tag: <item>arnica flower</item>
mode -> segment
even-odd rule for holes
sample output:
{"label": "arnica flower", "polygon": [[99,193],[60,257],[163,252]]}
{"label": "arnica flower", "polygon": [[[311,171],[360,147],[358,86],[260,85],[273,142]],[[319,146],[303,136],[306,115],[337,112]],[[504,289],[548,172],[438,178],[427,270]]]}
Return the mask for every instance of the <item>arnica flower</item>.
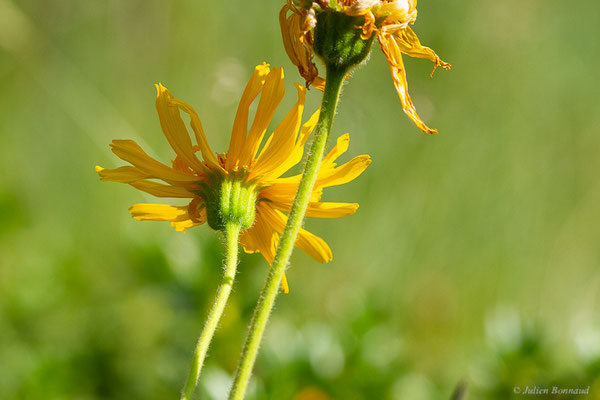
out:
{"label": "arnica flower", "polygon": [[428,133],[437,133],[437,130],[428,127],[418,115],[409,94],[402,54],[430,60],[435,64],[431,76],[438,66],[448,69],[452,66],[442,61],[432,49],[422,46],[417,36],[409,26],[415,23],[417,16],[417,0],[339,0],[335,1],[288,0],[280,12],[279,16],[284,46],[288,55],[306,81],[307,86],[312,85],[321,89],[324,83],[313,60],[314,29],[319,18],[327,13],[342,13],[350,17],[361,17],[355,28],[362,30],[361,38],[368,41],[373,35],[377,35],[380,46],[388,61],[393,81],[404,111],[421,130]]}
{"label": "arnica flower", "polygon": [[[305,144],[317,122],[320,111],[316,112],[302,125],[302,117],[305,100],[305,88],[295,83],[298,94],[297,102],[261,147],[263,139],[273,116],[284,95],[284,75],[281,67],[271,69],[264,63],[257,66],[243,93],[234,122],[228,152],[219,154],[213,153],[205,136],[199,117],[190,105],[176,98],[161,84],[156,85],[157,91],[156,107],[163,132],[176,155],[170,166],[153,159],[133,140],[112,140],[111,149],[117,156],[132,165],[112,169],[95,167],[102,180],[125,183],[156,197],[190,199],[186,205],[147,204],[135,204],[128,210],[136,220],[167,221],[179,232],[206,222],[215,230],[224,230],[225,223],[234,222],[241,228],[240,242],[247,253],[260,252],[271,265],[277,246],[302,175],[281,176],[301,161]],[[334,161],[348,149],[349,138],[347,134],[340,137],[322,163],[306,216],[321,218],[337,218],[352,214],[359,208],[357,203],[320,202],[324,188],[347,183],[361,174],[370,163],[370,156],[361,155],[339,166]],[[320,263],[332,260],[332,252],[324,240],[302,228],[295,245]],[[188,114],[196,144],[192,142],[180,111]],[[249,108],[260,94],[256,112],[249,130]],[[287,293],[287,284],[284,278],[283,287]]]}

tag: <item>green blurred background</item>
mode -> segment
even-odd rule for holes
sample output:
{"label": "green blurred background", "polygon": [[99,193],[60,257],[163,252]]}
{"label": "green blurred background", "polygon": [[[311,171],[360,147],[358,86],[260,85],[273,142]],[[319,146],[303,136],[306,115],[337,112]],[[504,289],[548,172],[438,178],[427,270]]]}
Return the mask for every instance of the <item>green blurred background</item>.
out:
{"label": "green blurred background", "polygon": [[[335,260],[324,266],[297,251],[288,274],[292,293],[279,297],[255,371],[249,399],[391,399],[426,400],[449,399],[460,381],[468,383],[468,399],[503,399],[528,397],[513,394],[513,387],[591,388],[589,396],[536,396],[544,398],[600,398],[600,239],[600,108],[597,66],[600,61],[600,3],[590,0],[571,2],[528,0],[442,2],[422,0],[415,30],[423,42],[456,67],[450,72],[440,70],[429,80],[430,62],[410,59],[406,62],[411,93],[423,120],[440,130],[440,136],[423,135],[402,112],[385,59],[376,46],[368,64],[359,68],[345,88],[333,135],[351,132],[351,145],[345,159],[367,152],[374,162],[358,180],[325,193],[328,201],[356,201],[362,206],[355,215],[340,220],[308,221],[307,228],[329,241]],[[194,345],[219,280],[222,246],[220,237],[205,226],[178,234],[165,223],[140,223],[130,218],[127,206],[153,199],[125,185],[99,182],[93,167],[123,165],[107,148],[112,138],[133,138],[160,160],[174,157],[161,132],[154,106],[154,83],[159,81],[198,110],[213,149],[225,152],[239,96],[255,65],[263,61],[286,68],[288,93],[274,120],[278,122],[295,100],[292,83],[301,79],[283,51],[277,18],[282,1],[232,2],[137,0],[82,1],[0,0],[0,399],[175,399],[184,381]],[[201,378],[198,399],[224,399],[267,266],[261,255],[243,255],[236,285]],[[316,109],[320,93],[312,89],[307,110]]]}

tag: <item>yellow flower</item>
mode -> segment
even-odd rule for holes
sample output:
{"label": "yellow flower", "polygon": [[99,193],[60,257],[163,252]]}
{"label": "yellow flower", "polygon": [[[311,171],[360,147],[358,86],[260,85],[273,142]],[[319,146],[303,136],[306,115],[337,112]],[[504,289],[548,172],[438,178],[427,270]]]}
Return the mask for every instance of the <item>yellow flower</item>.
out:
{"label": "yellow flower", "polygon": [[[218,221],[211,224],[210,215],[215,193],[219,193],[218,184],[239,183],[238,189],[246,190],[249,194],[244,201],[251,201],[253,225],[251,220],[245,225],[239,240],[247,253],[259,252],[271,264],[299,183],[301,175],[280,177],[302,160],[305,144],[317,122],[320,111],[315,112],[303,125],[302,120],[305,98],[305,88],[295,83],[298,94],[298,101],[261,147],[267,128],[284,94],[284,79],[282,67],[271,69],[264,63],[257,66],[243,93],[234,122],[228,152],[220,154],[213,153],[208,143],[199,118],[190,105],[174,98],[164,86],[158,83],[156,105],[162,129],[176,156],[170,167],[150,157],[133,140],[112,140],[111,149],[117,156],[132,165],[112,169],[95,167],[102,180],[121,182],[158,197],[190,199],[187,205],[135,204],[129,208],[132,217],[139,220],[168,221],[178,232],[208,222],[215,229],[220,229]],[[347,183],[361,174],[370,163],[370,156],[361,155],[339,166],[334,161],[348,149],[349,138],[347,134],[340,137],[322,163],[306,216],[321,218],[337,218],[352,214],[359,208],[357,203],[320,202],[324,188]],[[324,240],[301,228],[295,245],[320,263],[332,260],[331,250]],[[260,94],[257,110],[251,125],[248,130],[249,107]],[[196,144],[191,139],[180,111],[189,115]],[[196,157],[199,151],[203,159]],[[284,291],[288,287],[284,281]]]}
{"label": "yellow flower", "polygon": [[417,15],[417,0],[338,0],[336,6],[331,6],[329,1],[322,0],[312,1],[305,1],[299,6],[292,0],[288,0],[280,12],[279,18],[285,50],[293,63],[298,67],[300,73],[306,80],[307,86],[312,85],[322,89],[324,82],[323,78],[319,77],[317,68],[313,61],[313,31],[320,13],[327,11],[341,12],[349,16],[364,17],[364,23],[356,28],[362,29],[362,39],[366,40],[376,33],[381,48],[388,61],[393,81],[404,111],[421,130],[428,133],[437,133],[437,130],[428,127],[419,117],[408,93],[406,74],[401,54],[432,60],[435,64],[432,73],[439,66],[449,70],[451,65],[442,61],[432,49],[422,46],[417,36],[409,26],[415,23]]}

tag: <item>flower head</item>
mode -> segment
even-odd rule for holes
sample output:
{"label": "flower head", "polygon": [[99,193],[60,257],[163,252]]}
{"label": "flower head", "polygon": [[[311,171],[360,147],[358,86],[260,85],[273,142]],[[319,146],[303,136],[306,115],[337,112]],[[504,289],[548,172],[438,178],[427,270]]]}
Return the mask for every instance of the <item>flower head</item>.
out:
{"label": "flower head", "polygon": [[355,28],[362,31],[361,36],[362,40],[369,40],[373,35],[377,36],[380,46],[389,64],[393,81],[404,111],[421,130],[428,133],[437,133],[437,130],[428,127],[419,117],[408,93],[406,74],[401,54],[432,60],[435,64],[432,73],[439,66],[449,70],[451,65],[442,61],[432,49],[422,46],[417,36],[410,27],[417,19],[416,0],[340,0],[333,2],[322,0],[297,2],[293,0],[287,0],[279,16],[285,50],[293,63],[298,67],[300,73],[305,79],[307,84],[321,89],[324,85],[324,79],[319,77],[318,70],[313,60],[314,51],[313,46],[314,36],[313,32],[319,18],[326,13],[339,13],[352,17],[360,17],[361,21]]}
{"label": "flower head", "polygon": [[[117,156],[132,165],[112,169],[95,167],[102,180],[126,183],[142,191],[158,197],[187,199],[187,205],[135,204],[129,208],[132,217],[139,220],[168,221],[178,232],[207,222],[213,229],[223,230],[225,223],[234,222],[243,230],[239,240],[247,253],[260,252],[271,265],[276,249],[302,175],[281,176],[302,160],[305,144],[318,120],[319,110],[302,125],[305,96],[305,88],[296,83],[298,98],[296,103],[261,147],[267,128],[284,94],[283,70],[279,67],[271,69],[264,63],[257,66],[243,93],[234,122],[228,152],[219,154],[212,153],[198,116],[190,105],[174,98],[164,86],[158,83],[156,105],[162,129],[176,156],[169,166],[148,156],[133,140],[112,140],[111,149]],[[352,214],[359,208],[357,203],[320,202],[324,188],[347,183],[361,174],[370,163],[370,156],[361,155],[339,166],[334,161],[348,149],[349,135],[340,136],[334,147],[323,160],[306,215],[319,218],[337,218]],[[332,258],[331,250],[324,240],[301,228],[295,245],[319,262],[329,262]],[[257,111],[248,130],[249,107],[260,94]],[[189,115],[195,143],[191,139],[184,121],[181,116],[181,111]]]}

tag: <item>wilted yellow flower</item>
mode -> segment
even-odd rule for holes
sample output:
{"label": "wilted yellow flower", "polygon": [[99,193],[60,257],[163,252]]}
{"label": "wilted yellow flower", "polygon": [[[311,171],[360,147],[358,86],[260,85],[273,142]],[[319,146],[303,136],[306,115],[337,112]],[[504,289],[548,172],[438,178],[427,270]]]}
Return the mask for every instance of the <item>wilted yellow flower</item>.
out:
{"label": "wilted yellow flower", "polygon": [[[271,69],[264,63],[257,66],[243,93],[233,125],[229,148],[226,153],[216,154],[210,148],[197,113],[185,102],[175,99],[163,85],[157,84],[156,107],[163,132],[176,155],[170,167],[148,156],[133,140],[112,140],[111,149],[117,156],[132,165],[112,169],[95,167],[102,180],[125,183],[157,197],[190,199],[187,205],[137,204],[130,207],[130,214],[137,220],[168,221],[178,232],[207,222],[213,229],[222,230],[225,220],[235,221],[243,229],[239,240],[247,253],[260,252],[271,265],[276,249],[302,175],[281,178],[283,174],[302,160],[305,144],[317,122],[320,111],[315,112],[302,126],[302,117],[305,99],[305,89],[297,83],[298,100],[291,110],[259,149],[274,113],[284,95],[284,79],[282,67]],[[361,155],[338,167],[334,161],[348,149],[349,138],[347,134],[340,137],[331,152],[324,158],[306,215],[319,218],[337,218],[352,214],[359,208],[357,203],[320,202],[324,188],[347,183],[361,174],[370,163],[370,156]],[[329,262],[332,258],[331,250],[324,240],[302,228],[295,245],[319,262]],[[260,94],[257,110],[249,130],[248,128],[249,107]],[[196,143],[193,144],[180,111],[188,114]],[[203,159],[196,157],[199,151]]]}
{"label": "wilted yellow flower", "polygon": [[376,33],[381,48],[388,61],[394,84],[405,112],[422,131],[429,133],[437,133],[437,130],[428,127],[419,117],[408,93],[406,74],[401,54],[432,60],[435,64],[432,73],[439,66],[448,69],[452,66],[442,61],[432,49],[422,46],[417,36],[409,26],[415,23],[417,15],[417,0],[340,0],[333,2],[322,0],[287,0],[280,12],[279,16],[285,50],[304,78],[308,86],[312,84],[320,89],[324,84],[323,78],[319,77],[317,68],[313,61],[313,32],[320,14],[324,12],[338,12],[349,16],[365,18],[357,28],[362,30],[362,39],[367,40]]}

